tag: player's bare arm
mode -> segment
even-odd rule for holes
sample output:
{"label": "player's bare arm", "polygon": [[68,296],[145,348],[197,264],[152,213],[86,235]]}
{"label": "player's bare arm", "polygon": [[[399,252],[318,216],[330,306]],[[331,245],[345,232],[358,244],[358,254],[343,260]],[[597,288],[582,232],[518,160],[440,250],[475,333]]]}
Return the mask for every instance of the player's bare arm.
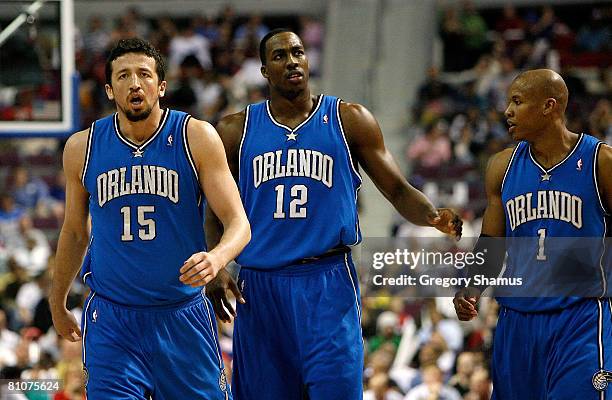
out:
{"label": "player's bare arm", "polygon": [[[232,318],[236,316],[234,308],[229,301],[227,295],[227,290],[231,291],[238,301],[242,303],[246,302],[241,293],[235,281],[227,271],[224,269],[219,272],[216,278],[207,285],[206,294],[211,301],[216,314],[224,322],[231,322]],[[238,113],[229,115],[223,118],[217,125],[217,130],[225,149],[227,161],[231,172],[236,182],[238,182],[239,154],[239,150],[245,118],[245,111]],[[210,246],[215,246],[219,241],[223,232],[223,226],[208,204],[206,211],[206,216],[205,229],[207,241]]]}
{"label": "player's bare arm", "polygon": [[381,192],[404,218],[410,222],[422,226],[432,226],[443,232],[457,237],[461,237],[462,222],[458,215],[449,209],[436,209],[426,196],[408,183],[390,152],[385,146],[381,130],[374,116],[362,105],[349,103],[341,103],[340,112],[346,136],[352,153]]}
{"label": "player's bare arm", "polygon": [[602,144],[598,153],[597,166],[597,174],[599,186],[600,196],[604,206],[609,215],[612,213],[612,176],[609,171],[612,171],[612,147],[606,144]]}
{"label": "player's bare arm", "polygon": [[[481,234],[492,237],[501,237],[505,236],[505,216],[501,196],[502,184],[504,175],[514,149],[510,148],[502,151],[491,157],[488,164],[485,175],[485,187],[487,199],[487,206],[484,213]],[[477,316],[477,312],[476,305],[479,299],[481,293],[479,289],[475,288],[467,288],[457,292],[453,301],[459,321],[468,321]],[[501,266],[502,260],[487,260],[486,266]],[[490,273],[497,275],[500,271],[486,271]]]}
{"label": "player's bare arm", "polygon": [[84,130],[75,134],[68,139],[63,153],[63,165],[66,178],[66,204],[64,221],[60,233],[56,258],[56,266],[54,271],[52,287],[49,301],[55,329],[63,338],[73,342],[79,340],[81,336],[79,325],[74,316],[66,307],[67,296],[73,281],[79,270],[84,253],[88,243],[88,231],[87,227],[88,209],[88,194],[81,182],[81,176],[83,168],[88,136],[88,131]]}
{"label": "player's bare arm", "polygon": [[223,268],[241,252],[250,239],[250,226],[241,202],[237,186],[228,165],[222,141],[214,128],[206,122],[193,119],[188,124],[187,135],[198,173],[201,188],[205,195],[212,210],[218,217],[224,229],[223,234],[209,252],[200,252],[191,256],[180,269],[180,281],[193,287],[205,285],[213,279],[217,274]]}

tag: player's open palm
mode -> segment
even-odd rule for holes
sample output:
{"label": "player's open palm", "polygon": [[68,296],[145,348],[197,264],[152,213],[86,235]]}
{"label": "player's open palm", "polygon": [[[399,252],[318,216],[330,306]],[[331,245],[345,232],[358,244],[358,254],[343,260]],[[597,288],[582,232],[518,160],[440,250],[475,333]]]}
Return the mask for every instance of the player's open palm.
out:
{"label": "player's open palm", "polygon": [[215,278],[220,270],[225,266],[219,258],[215,254],[207,252],[198,252],[189,257],[184,263],[180,270],[181,275],[180,275],[179,280],[184,284],[193,287],[197,287],[206,285]]}
{"label": "player's open palm", "polygon": [[211,300],[215,312],[221,321],[230,323],[232,321],[232,317],[236,318],[236,312],[227,296],[228,290],[231,291],[238,301],[243,304],[246,303],[238,287],[236,282],[232,277],[227,270],[223,269],[219,273],[216,278],[207,285],[206,290],[207,297]]}
{"label": "player's open palm", "polygon": [[476,317],[478,313],[476,306],[481,294],[479,290],[473,287],[469,287],[460,290],[456,293],[453,302],[458,319],[462,321],[468,321]]}
{"label": "player's open palm", "polygon": [[458,240],[461,238],[462,230],[462,226],[463,222],[459,215],[449,208],[438,208],[436,216],[428,218],[431,225],[440,231],[454,237]]}
{"label": "player's open palm", "polygon": [[66,309],[63,305],[62,307],[52,308],[52,316],[53,324],[57,333],[62,337],[67,340],[71,342],[75,342],[81,339],[81,331],[79,326],[73,313]]}

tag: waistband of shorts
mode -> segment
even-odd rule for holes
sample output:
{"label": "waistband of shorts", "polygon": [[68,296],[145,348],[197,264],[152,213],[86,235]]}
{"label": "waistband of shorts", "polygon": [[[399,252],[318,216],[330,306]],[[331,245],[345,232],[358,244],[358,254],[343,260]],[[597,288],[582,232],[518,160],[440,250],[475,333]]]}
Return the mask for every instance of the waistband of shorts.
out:
{"label": "waistband of shorts", "polygon": [[138,305],[128,305],[119,303],[101,295],[96,292],[92,292],[94,296],[102,301],[110,304],[115,307],[127,310],[142,312],[162,312],[173,311],[192,306],[201,302],[204,300],[204,295],[203,291],[199,291],[196,295],[172,303],[164,304]]}
{"label": "waistband of shorts", "polygon": [[271,269],[251,268],[247,266],[242,266],[240,270],[245,270],[251,272],[283,276],[293,276],[308,275],[332,270],[340,266],[344,267],[345,262],[350,258],[350,248],[345,251],[319,257],[315,257],[299,260],[301,261],[277,268]]}

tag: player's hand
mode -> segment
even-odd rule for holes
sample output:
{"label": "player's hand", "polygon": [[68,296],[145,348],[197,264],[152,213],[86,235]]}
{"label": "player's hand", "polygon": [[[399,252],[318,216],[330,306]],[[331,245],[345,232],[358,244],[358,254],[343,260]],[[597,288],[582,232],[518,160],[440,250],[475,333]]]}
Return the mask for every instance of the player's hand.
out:
{"label": "player's hand", "polygon": [[438,208],[436,214],[428,217],[428,222],[434,227],[440,231],[447,234],[453,236],[457,240],[461,239],[462,230],[462,226],[463,222],[459,215],[455,213],[452,209],[448,208]]}
{"label": "player's hand", "polygon": [[211,301],[216,314],[222,322],[231,322],[236,316],[236,312],[227,297],[227,290],[231,291],[236,298],[240,303],[245,304],[246,302],[235,281],[227,270],[223,269],[219,273],[216,278],[209,283],[206,288],[206,295]]}
{"label": "player's hand", "polygon": [[51,307],[52,319],[56,332],[65,339],[71,342],[75,342],[81,339],[82,336],[80,328],[73,313],[66,309],[66,307],[62,305],[63,306]]}
{"label": "player's hand", "polygon": [[473,287],[469,287],[460,290],[456,293],[453,302],[457,316],[460,321],[468,321],[474,318],[479,314],[476,308],[476,305],[479,300],[481,293],[479,289]]}
{"label": "player's hand", "polygon": [[194,254],[188,258],[180,269],[181,276],[180,274],[179,280],[184,284],[193,287],[197,287],[206,285],[215,278],[220,270],[225,267],[225,264],[220,260],[218,256],[213,253],[205,252],[200,252]]}

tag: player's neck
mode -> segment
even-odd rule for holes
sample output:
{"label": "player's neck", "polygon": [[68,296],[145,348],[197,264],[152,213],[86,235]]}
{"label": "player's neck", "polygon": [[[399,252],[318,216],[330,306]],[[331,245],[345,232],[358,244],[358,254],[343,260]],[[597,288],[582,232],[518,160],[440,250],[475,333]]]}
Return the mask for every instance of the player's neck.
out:
{"label": "player's neck", "polygon": [[533,155],[540,164],[545,168],[549,168],[555,165],[564,159],[574,147],[579,137],[579,135],[568,130],[563,123],[557,123],[553,128],[530,143],[531,150]]}
{"label": "player's neck", "polygon": [[291,118],[295,118],[298,114],[306,118],[311,112],[315,106],[315,100],[312,96],[309,88],[307,88],[294,98],[288,98],[281,94],[271,90],[270,97],[270,106],[273,116],[278,119]]}
{"label": "player's neck", "polygon": [[128,139],[136,144],[140,144],[144,142],[152,136],[158,128],[163,112],[157,104],[152,110],[149,116],[145,119],[138,121],[130,121],[124,113],[120,112],[118,114],[120,133]]}

